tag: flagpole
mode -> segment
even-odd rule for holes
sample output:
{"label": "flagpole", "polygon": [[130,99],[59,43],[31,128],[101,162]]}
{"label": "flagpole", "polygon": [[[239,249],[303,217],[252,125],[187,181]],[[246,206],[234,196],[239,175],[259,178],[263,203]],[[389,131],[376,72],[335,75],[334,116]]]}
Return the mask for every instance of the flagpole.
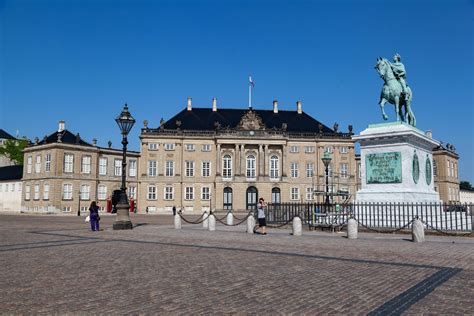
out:
{"label": "flagpole", "polygon": [[251,84],[249,84],[249,109],[252,109],[251,98],[252,88]]}

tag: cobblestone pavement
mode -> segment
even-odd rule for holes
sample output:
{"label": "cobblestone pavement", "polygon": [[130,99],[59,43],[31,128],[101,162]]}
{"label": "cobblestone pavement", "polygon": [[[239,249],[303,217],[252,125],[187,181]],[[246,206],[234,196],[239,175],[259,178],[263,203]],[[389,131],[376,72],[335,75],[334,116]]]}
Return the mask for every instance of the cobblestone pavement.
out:
{"label": "cobblestone pavement", "polygon": [[417,244],[408,241],[409,235],[366,234],[360,232],[358,240],[347,240],[344,234],[325,232],[306,232],[300,237],[291,236],[286,229],[270,229],[268,236],[247,234],[244,226],[226,227],[218,224],[216,232],[208,232],[199,225],[184,225],[181,231],[174,230],[171,216],[131,215],[135,228],[131,231],[111,231],[113,216],[103,216],[101,223],[103,231],[91,233],[83,217],[62,216],[0,215],[0,313],[5,314],[97,313],[168,314],[207,314],[211,313],[266,314],[472,314],[474,305],[474,238],[427,236],[425,243]]}

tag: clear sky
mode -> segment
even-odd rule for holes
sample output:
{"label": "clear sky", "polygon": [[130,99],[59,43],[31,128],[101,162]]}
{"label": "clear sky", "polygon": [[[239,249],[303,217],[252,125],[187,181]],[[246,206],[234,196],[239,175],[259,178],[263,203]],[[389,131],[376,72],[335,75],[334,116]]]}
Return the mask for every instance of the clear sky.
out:
{"label": "clear sky", "polygon": [[[102,147],[111,139],[115,147],[119,147],[121,138],[114,119],[126,101],[137,122],[130,136],[131,149],[139,150],[138,134],[145,118],[151,127],[158,127],[161,116],[166,120],[185,107],[187,97],[192,96],[194,107],[210,107],[212,98],[218,97],[218,107],[245,108],[248,103],[248,75],[252,74],[255,84],[253,103],[255,108],[271,109],[273,100],[278,100],[280,109],[295,109],[297,99],[302,101],[304,111],[331,127],[336,121],[344,132],[351,123],[357,134],[369,124],[382,122],[378,102],[383,82],[374,69],[376,58],[382,56],[391,59],[395,52],[399,52],[407,70],[408,81],[413,91],[413,109],[420,129],[433,131],[434,138],[455,145],[460,156],[460,178],[474,183],[473,36],[473,2],[456,0],[436,1],[156,1],[69,0],[43,1],[0,0],[1,41],[0,127],[13,135],[17,132],[32,139],[54,132],[60,119],[64,119],[69,130],[90,141],[95,137]],[[386,111],[394,120],[394,107],[387,103]]]}

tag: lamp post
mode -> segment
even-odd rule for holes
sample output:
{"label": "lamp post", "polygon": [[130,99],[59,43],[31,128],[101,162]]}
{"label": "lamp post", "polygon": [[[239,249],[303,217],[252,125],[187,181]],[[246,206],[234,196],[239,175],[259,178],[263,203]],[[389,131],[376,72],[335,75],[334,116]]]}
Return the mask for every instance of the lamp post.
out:
{"label": "lamp post", "polygon": [[324,164],[325,168],[326,182],[326,193],[325,204],[329,205],[330,204],[329,193],[329,166],[332,159],[331,154],[327,152],[326,151],[321,159]]}
{"label": "lamp post", "polygon": [[81,216],[80,206],[81,196],[81,191],[79,191],[78,200],[78,209],[77,216]]}
{"label": "lamp post", "polygon": [[135,123],[135,119],[133,118],[128,110],[127,104],[125,104],[123,109],[119,115],[115,119],[121,131],[122,137],[123,152],[122,155],[122,180],[120,196],[119,200],[117,204],[117,214],[116,219],[113,225],[113,230],[119,230],[132,229],[132,224],[130,220],[129,213],[130,205],[127,197],[126,188],[126,153],[128,141],[127,140],[127,136],[130,131]]}

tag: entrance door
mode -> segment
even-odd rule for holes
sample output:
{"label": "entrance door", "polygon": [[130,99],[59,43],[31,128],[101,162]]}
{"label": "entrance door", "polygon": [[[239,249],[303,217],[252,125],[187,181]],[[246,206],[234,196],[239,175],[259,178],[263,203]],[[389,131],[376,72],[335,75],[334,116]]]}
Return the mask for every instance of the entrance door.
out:
{"label": "entrance door", "polygon": [[233,205],[233,196],[232,188],[228,187],[226,187],[225,186],[224,191],[223,208],[227,210],[231,210]]}
{"label": "entrance door", "polygon": [[258,193],[258,189],[252,186],[253,187],[249,187],[246,192],[246,206],[247,210],[253,210],[257,209]]}

